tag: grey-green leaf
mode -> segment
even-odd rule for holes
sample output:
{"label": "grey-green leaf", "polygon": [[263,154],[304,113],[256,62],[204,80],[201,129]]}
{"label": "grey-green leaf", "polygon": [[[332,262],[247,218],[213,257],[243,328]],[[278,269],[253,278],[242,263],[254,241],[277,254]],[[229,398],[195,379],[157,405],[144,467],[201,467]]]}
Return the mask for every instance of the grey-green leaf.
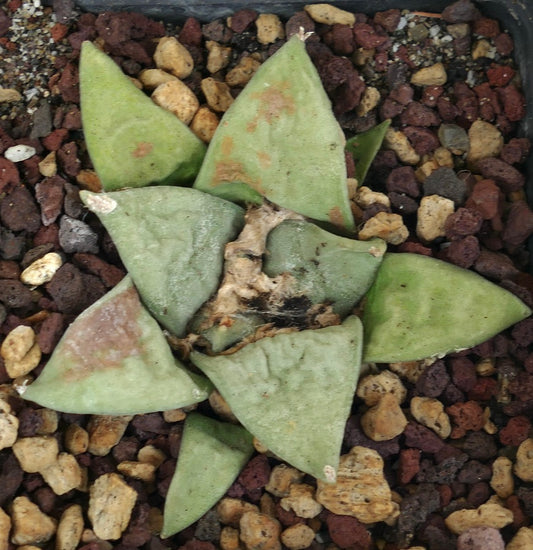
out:
{"label": "grey-green leaf", "polygon": [[194,186],[199,189],[231,200],[259,202],[263,196],[275,203],[311,218],[332,224],[352,233],[355,229],[348,196],[344,150],[344,137],[331,109],[331,105],[317,72],[306,51],[305,44],[295,35],[261,66],[225,114],[210,144],[202,167]]}
{"label": "grey-green leaf", "polygon": [[286,334],[280,334],[251,343],[231,355],[210,357],[197,352],[191,353],[191,359],[213,382],[241,423],[245,427],[275,454],[295,467],[320,479],[331,482],[335,479],[346,420],[349,414],[359,373],[362,345],[362,325],[357,317],[351,316],[341,325]]}
{"label": "grey-green leaf", "polygon": [[190,405],[206,399],[212,386],[207,379],[189,373],[174,357],[158,324],[144,308],[130,278],[126,277],[113,289],[78,316],[66,331],[38,379],[26,388],[24,397],[54,410],[83,414],[137,414],[171,409]]}
{"label": "grey-green leaf", "polygon": [[127,269],[133,280],[145,304],[159,322],[176,336],[183,336],[188,322],[199,308],[217,289],[223,267],[223,254],[225,244],[234,238],[244,223],[243,210],[234,204],[191,188],[159,186],[125,190],[106,194],[96,194],[84,191],[80,195],[85,204],[97,214],[111,236]]}
{"label": "grey-green leaf", "polygon": [[133,84],[114,61],[90,42],[83,42],[80,59],[80,101],[84,136],[91,159],[104,189],[108,191],[126,187],[139,187],[154,183],[159,184],[191,184],[199,170],[206,148],[199,138],[173,114],[161,108]]}
{"label": "grey-green leaf", "polygon": [[378,125],[370,129],[347,140],[345,147],[347,151],[351,153],[355,161],[355,176],[359,185],[363,184],[371,164],[380,148],[387,130],[392,122],[388,119]]}
{"label": "grey-green leaf", "polygon": [[359,241],[335,235],[324,230],[309,222],[293,220],[286,220],[269,233],[263,267],[264,272],[271,277],[286,273],[290,273],[296,279],[295,292],[301,292],[314,303],[331,303],[335,312],[342,316],[347,315],[370,288],[386,250],[386,243],[380,239],[374,239],[370,241]]}
{"label": "grey-green leaf", "polygon": [[375,281],[367,296],[363,319],[365,330],[364,361],[369,362],[388,362],[409,361],[444,355],[451,352],[469,348],[481,343],[531,314],[531,310],[514,295],[473,272],[439,260],[420,255],[403,253],[399,254],[390,253],[385,256]]}
{"label": "grey-green leaf", "polygon": [[166,497],[164,512],[164,523],[161,536],[168,537],[186,528],[206,513],[224,494],[233,482],[250,457],[253,451],[252,436],[242,427],[218,421],[192,412],[186,419],[180,449],[177,466]]}

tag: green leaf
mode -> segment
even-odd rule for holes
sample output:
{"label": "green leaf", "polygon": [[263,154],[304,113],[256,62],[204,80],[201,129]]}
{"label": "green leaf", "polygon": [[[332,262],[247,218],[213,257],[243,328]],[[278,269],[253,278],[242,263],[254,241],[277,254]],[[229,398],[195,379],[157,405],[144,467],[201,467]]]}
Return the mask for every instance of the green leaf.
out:
{"label": "green leaf", "polygon": [[366,177],[368,171],[376,155],[380,148],[387,130],[392,120],[388,119],[378,125],[363,133],[356,135],[348,140],[345,147],[347,151],[351,153],[355,161],[355,177],[360,185],[362,185]]}
{"label": "green leaf", "polygon": [[80,195],[85,204],[97,214],[111,236],[127,269],[133,280],[146,306],[163,326],[178,337],[184,335],[187,323],[198,309],[217,289],[223,267],[224,245],[234,238],[244,223],[243,210],[234,204],[191,188],[160,186],[126,190],[105,194],[96,194],[84,191]]}
{"label": "green leaf", "polygon": [[140,187],[151,184],[192,184],[205,154],[205,145],[174,115],[158,106],[133,84],[114,61],[90,42],[83,42],[80,59],[80,99],[84,136],[91,159],[104,189],[108,191],[126,187]]}
{"label": "green leaf", "polygon": [[331,234],[311,223],[303,221],[286,220],[271,231],[268,236],[263,271],[272,278],[288,271],[296,280],[295,291],[304,293],[314,303],[332,303],[334,311],[342,316],[347,315],[364,295],[372,284],[386,249],[386,243],[380,239],[374,239],[370,241],[358,241]]}
{"label": "green leaf", "polygon": [[275,454],[295,467],[317,478],[332,482],[335,478],[346,420],[349,414],[359,373],[362,344],[362,327],[359,318],[351,316],[342,325],[313,330],[277,335],[251,343],[231,355],[210,357],[197,352],[191,353],[191,359],[213,382],[241,423],[245,427]]}
{"label": "green leaf", "polygon": [[321,84],[317,71],[306,52],[305,44],[295,35],[261,66],[225,114],[215,133],[194,187],[232,200],[258,202],[262,196],[277,204],[314,219],[329,223],[352,232],[355,228],[348,197],[343,134],[332,112],[330,102]]}
{"label": "green leaf", "polygon": [[126,277],[113,289],[78,316],[66,331],[38,379],[25,389],[24,398],[54,410],[83,414],[134,414],[166,410],[190,405],[206,399],[211,388],[209,381],[194,374],[194,379],[174,357],[158,324],[144,308],[130,278]]}
{"label": "green leaf", "polygon": [[166,538],[186,528],[205,514],[224,494],[233,482],[249,459],[253,452],[252,436],[242,427],[217,421],[196,413],[190,413],[185,422],[176,471],[172,479],[166,498],[164,513],[164,523],[161,536]]}
{"label": "green leaf", "polygon": [[364,362],[392,362],[416,360],[443,355],[480,344],[515,323],[530,315],[532,311],[514,295],[473,272],[436,259],[414,254],[389,254],[385,255],[376,279],[367,296],[363,319],[365,330]]}

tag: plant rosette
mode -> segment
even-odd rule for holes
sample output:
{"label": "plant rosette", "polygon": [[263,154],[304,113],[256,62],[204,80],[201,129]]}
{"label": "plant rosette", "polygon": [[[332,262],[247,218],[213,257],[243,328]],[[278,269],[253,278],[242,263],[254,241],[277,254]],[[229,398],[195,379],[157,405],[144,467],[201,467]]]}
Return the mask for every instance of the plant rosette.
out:
{"label": "plant rosette", "polygon": [[241,425],[230,424],[195,412],[187,416],[177,468],[167,495],[162,536],[172,536],[200,518],[222,497],[253,453],[252,435],[280,459],[326,483],[335,483],[344,431],[362,365],[434,358],[475,346],[531,314],[531,310],[514,295],[474,273],[439,260],[413,254],[388,252],[385,240],[356,240],[347,183],[345,148],[357,157],[360,185],[388,127],[388,121],[346,143],[318,75],[306,51],[303,36],[294,36],[260,67],[222,119],[207,149],[178,118],[157,106],[122,73],[118,66],[92,43],[84,42],[80,63],[81,110],[87,147],[105,192],[81,192],[86,207],[98,216],[116,245],[129,276],[72,322],[38,379],[19,390],[26,399],[60,411],[97,414],[137,414],[190,406],[205,400],[215,386]]}

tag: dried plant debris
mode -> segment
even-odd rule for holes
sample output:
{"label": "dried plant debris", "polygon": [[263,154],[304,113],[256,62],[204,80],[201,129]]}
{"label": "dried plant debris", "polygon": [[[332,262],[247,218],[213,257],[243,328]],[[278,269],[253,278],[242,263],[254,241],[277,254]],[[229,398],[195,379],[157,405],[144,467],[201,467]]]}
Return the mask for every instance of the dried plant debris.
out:
{"label": "dried plant debris", "polygon": [[513,37],[469,0],[458,0],[440,13],[388,9],[369,16],[324,4],[310,5],[286,19],[245,8],[225,19],[164,24],[135,13],[82,13],[70,2],[8,2],[0,8],[0,322],[0,547],[156,549],[355,548],[361,549],[529,548],[533,507],[531,477],[533,374],[528,237],[533,233],[533,217],[524,192],[530,143],[520,130],[526,112],[523,85],[513,58]]}

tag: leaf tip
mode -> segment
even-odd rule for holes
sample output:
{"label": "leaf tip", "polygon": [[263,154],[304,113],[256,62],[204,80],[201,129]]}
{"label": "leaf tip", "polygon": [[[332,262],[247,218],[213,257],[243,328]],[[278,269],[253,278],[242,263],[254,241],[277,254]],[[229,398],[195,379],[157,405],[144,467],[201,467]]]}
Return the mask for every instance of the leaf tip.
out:
{"label": "leaf tip", "polygon": [[334,467],[330,465],[325,465],[323,469],[324,476],[325,480],[329,483],[335,483],[336,481],[336,471]]}
{"label": "leaf tip", "polygon": [[117,206],[117,202],[109,196],[104,194],[100,194],[84,193],[83,190],[80,194],[82,199],[85,204],[93,213],[98,214],[108,214],[114,211]]}

